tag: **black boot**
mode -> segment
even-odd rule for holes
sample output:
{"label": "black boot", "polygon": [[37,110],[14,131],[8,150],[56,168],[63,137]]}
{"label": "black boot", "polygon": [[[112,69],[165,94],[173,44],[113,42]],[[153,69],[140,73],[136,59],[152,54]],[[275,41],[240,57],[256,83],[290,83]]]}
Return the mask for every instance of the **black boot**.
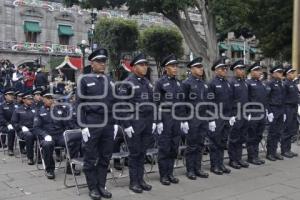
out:
{"label": "black boot", "polygon": [[89,197],[90,195],[91,199],[96,200],[100,200],[101,198],[101,196],[98,190],[96,189],[91,190],[89,193]]}
{"label": "black boot", "polygon": [[241,166],[238,162],[234,161],[230,161],[229,164],[229,166],[235,169],[241,169]]}
{"label": "black boot", "polygon": [[108,191],[104,188],[103,187],[99,187],[99,192],[102,197],[108,199],[112,198],[112,193]]}
{"label": "black boot", "polygon": [[151,191],[152,187],[152,186],[148,184],[143,180],[144,181],[141,181],[140,185],[143,190],[147,191]]}
{"label": "black boot", "polygon": [[190,179],[191,180],[196,180],[197,178],[194,172],[189,171],[186,173],[186,177]]}
{"label": "black boot", "polygon": [[140,185],[134,184],[135,185],[131,185],[130,184],[129,189],[136,193],[142,193],[143,191],[143,190]]}
{"label": "black boot", "polygon": [[195,175],[201,178],[208,178],[209,176],[210,175],[202,170],[195,170]]}
{"label": "black boot", "polygon": [[164,185],[170,185],[171,183],[168,178],[169,177],[161,177],[160,180],[161,184]]}
{"label": "black boot", "polygon": [[249,164],[243,160],[239,160],[238,162],[240,166],[244,168],[248,168],[249,166]]}

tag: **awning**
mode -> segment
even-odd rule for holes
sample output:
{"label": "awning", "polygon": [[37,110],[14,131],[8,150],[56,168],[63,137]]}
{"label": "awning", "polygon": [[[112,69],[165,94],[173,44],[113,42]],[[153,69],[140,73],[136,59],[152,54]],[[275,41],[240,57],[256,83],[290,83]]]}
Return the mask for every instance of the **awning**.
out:
{"label": "awning", "polygon": [[67,56],[63,59],[65,60],[55,68],[58,69],[59,69],[65,66],[66,65],[67,65],[71,68],[75,70],[77,70],[81,69],[82,63],[82,58],[80,57],[71,57]]}
{"label": "awning", "polygon": [[41,29],[38,22],[29,21],[25,21],[24,24],[24,31],[27,32],[40,33],[41,31]]}
{"label": "awning", "polygon": [[231,47],[232,51],[236,52],[243,51],[243,47],[241,47],[241,46],[236,44],[232,44]]}
{"label": "awning", "polygon": [[61,36],[73,36],[74,34],[74,32],[71,26],[65,25],[59,25],[58,30],[58,35]]}
{"label": "awning", "polygon": [[256,48],[250,48],[250,53],[254,54],[258,51],[257,50]]}
{"label": "awning", "polygon": [[228,46],[227,45],[223,43],[219,43],[219,50],[228,50]]}

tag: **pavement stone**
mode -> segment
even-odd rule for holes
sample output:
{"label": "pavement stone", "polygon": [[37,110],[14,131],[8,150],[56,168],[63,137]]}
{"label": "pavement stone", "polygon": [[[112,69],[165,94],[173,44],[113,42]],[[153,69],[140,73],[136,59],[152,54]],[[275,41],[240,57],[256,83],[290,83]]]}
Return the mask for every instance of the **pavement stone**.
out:
{"label": "pavement stone", "polygon": [[[200,199],[207,200],[300,200],[300,157],[290,159],[286,159],[282,161],[271,162],[267,161],[265,165],[259,166],[250,165],[249,169],[236,170],[232,169],[232,173],[228,175],[218,176],[210,173],[210,177],[206,179],[199,178],[195,181],[191,181],[185,177],[185,167],[175,168],[175,175],[180,179],[180,183],[169,186],[164,186],[160,184],[156,165],[154,169],[157,172],[148,174],[146,178],[153,187],[152,191],[141,194],[135,194],[128,189],[128,171],[125,170],[126,177],[119,179],[116,185],[110,178],[107,182],[107,187],[113,194],[113,200],[190,200]],[[9,157],[0,152],[0,200],[83,200],[89,200],[88,188],[80,188],[81,195],[77,196],[75,188],[67,188],[63,185],[64,173],[64,169],[60,169],[56,170],[56,180],[47,180],[42,170],[38,170],[33,166],[29,166],[24,162],[14,157]],[[209,172],[209,162],[204,162],[203,169]],[[85,179],[83,173],[78,179],[80,183],[85,183]],[[300,154],[300,149],[297,145],[293,145],[293,149]],[[69,175],[68,182],[73,183],[72,179]],[[209,160],[209,155],[204,158]],[[182,166],[182,160],[178,163]],[[261,157],[265,157],[262,152]]]}

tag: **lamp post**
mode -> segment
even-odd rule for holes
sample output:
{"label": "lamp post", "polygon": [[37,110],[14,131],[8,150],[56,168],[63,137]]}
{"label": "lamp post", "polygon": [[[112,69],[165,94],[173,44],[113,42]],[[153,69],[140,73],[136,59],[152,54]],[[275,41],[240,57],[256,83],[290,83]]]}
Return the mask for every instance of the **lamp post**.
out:
{"label": "lamp post", "polygon": [[97,10],[94,8],[93,7],[91,14],[91,20],[92,24],[91,31],[91,49],[93,52],[94,48],[94,43],[95,27],[95,22],[97,19]]}
{"label": "lamp post", "polygon": [[82,56],[82,71],[85,66],[85,56],[88,51],[89,51],[88,47],[90,46],[88,45],[86,40],[82,40],[81,43],[80,43],[77,45],[79,48],[81,52]]}
{"label": "lamp post", "polygon": [[300,73],[300,36],[299,37],[300,31],[300,27],[299,23],[300,17],[300,3],[298,0],[294,0],[294,4],[293,21],[293,36],[292,59],[292,63],[293,67],[297,70],[298,73]]}

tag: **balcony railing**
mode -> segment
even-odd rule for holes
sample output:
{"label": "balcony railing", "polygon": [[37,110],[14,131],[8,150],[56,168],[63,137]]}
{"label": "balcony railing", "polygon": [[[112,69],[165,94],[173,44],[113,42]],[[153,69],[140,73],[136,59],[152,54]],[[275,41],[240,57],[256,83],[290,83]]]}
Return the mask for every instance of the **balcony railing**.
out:
{"label": "balcony railing", "polygon": [[20,52],[32,52],[36,53],[55,54],[76,54],[78,53],[77,46],[75,45],[62,45],[58,44],[40,43],[21,42],[11,41],[0,41],[0,50],[6,50]]}

